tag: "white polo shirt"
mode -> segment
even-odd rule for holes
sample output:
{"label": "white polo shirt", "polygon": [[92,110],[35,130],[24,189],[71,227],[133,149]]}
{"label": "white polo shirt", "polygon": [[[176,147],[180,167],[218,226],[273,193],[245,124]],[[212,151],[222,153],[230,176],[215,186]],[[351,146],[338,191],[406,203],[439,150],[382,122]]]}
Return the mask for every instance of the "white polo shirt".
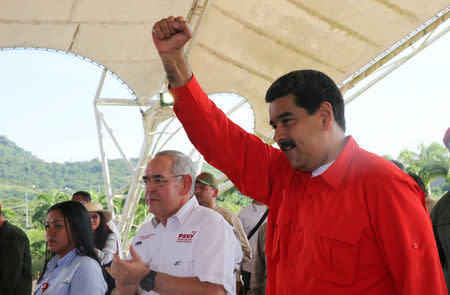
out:
{"label": "white polo shirt", "polygon": [[[165,227],[155,217],[149,222],[142,225],[133,239],[134,247],[145,263],[149,263],[152,270],[180,277],[198,277],[201,282],[206,281],[224,286],[227,294],[236,294],[234,270],[238,267],[238,262],[242,260],[242,253],[239,241],[237,240],[231,227],[220,214],[208,208],[200,206],[194,196],[177,211],[177,213],[169,218]],[[154,292],[143,292],[143,294],[158,294]]]}

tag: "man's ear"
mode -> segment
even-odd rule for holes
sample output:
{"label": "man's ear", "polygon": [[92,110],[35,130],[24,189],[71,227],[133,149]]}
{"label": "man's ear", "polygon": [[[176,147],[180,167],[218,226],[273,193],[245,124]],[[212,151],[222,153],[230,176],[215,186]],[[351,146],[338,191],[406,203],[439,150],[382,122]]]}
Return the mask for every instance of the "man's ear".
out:
{"label": "man's ear", "polygon": [[214,189],[214,193],[213,197],[216,199],[218,195],[218,189]]}
{"label": "man's ear", "polygon": [[183,185],[182,190],[182,195],[189,194],[190,191],[192,186],[194,185],[193,183],[193,179],[191,175],[187,174],[183,176],[182,183]]}
{"label": "man's ear", "polygon": [[328,130],[331,127],[334,120],[333,109],[330,103],[328,102],[322,102],[320,106],[318,111],[319,111],[320,118],[322,121],[322,126],[324,130]]}

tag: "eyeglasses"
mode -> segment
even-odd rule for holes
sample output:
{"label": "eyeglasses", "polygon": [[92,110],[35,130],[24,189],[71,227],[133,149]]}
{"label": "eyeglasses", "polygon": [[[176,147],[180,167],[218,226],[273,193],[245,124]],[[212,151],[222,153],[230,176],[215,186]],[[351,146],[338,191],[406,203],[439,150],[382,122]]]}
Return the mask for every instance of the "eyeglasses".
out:
{"label": "eyeglasses", "polygon": [[145,186],[153,185],[158,186],[162,186],[168,182],[170,178],[182,177],[186,175],[175,175],[173,176],[166,177],[160,176],[150,177],[144,176],[142,177],[142,181]]}

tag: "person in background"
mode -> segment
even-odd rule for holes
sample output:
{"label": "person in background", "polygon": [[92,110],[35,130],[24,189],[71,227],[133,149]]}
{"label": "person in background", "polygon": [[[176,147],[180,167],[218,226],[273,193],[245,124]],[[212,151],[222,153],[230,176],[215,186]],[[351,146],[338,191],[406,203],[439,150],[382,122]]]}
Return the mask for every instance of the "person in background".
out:
{"label": "person in background", "polygon": [[257,245],[255,253],[255,259],[254,268],[252,273],[249,292],[246,294],[251,295],[263,295],[265,294],[267,275],[267,259],[265,253],[265,249],[267,226],[267,222],[265,222],[258,231],[257,238]]}
{"label": "person in background", "polygon": [[[432,221],[434,234],[436,241],[439,254],[440,260],[448,290],[450,295],[450,191],[447,191],[438,201],[431,212],[431,219]],[[450,126],[446,132],[443,139],[444,144],[450,152]]]}
{"label": "person in background", "polygon": [[[240,264],[251,261],[252,256],[252,250],[243,228],[243,226],[238,216],[231,211],[217,204],[216,200],[218,193],[218,186],[217,179],[211,173],[203,172],[196,177],[195,190],[195,195],[199,204],[202,206],[209,208],[221,214],[224,218],[233,228],[240,243],[243,255],[243,258]],[[239,271],[236,274],[236,290],[237,294],[241,294],[245,292],[241,281]]]}
{"label": "person in background", "polygon": [[396,160],[389,160],[404,172],[406,172],[404,165],[400,162]]}
{"label": "person in background", "polygon": [[31,261],[30,248],[29,241],[25,233],[18,227],[8,222],[3,215],[1,204],[0,205],[0,295],[30,295],[32,286]]}
{"label": "person in background", "polygon": [[141,225],[130,246],[131,260],[123,260],[116,256],[108,271],[116,280],[116,289],[121,294],[206,294],[235,294],[235,280],[234,271],[237,267],[237,263],[242,260],[242,251],[232,228],[219,213],[199,205],[194,195],[195,169],[192,160],[186,155],[180,152],[171,150],[158,152],[147,166],[143,181],[145,185],[145,200],[148,206],[149,212],[154,214],[152,220]]}
{"label": "person in background", "polygon": [[[431,213],[431,211],[436,203],[437,202],[433,198],[429,193],[422,179],[417,174],[413,173],[407,173],[417,184],[420,188],[424,194],[424,198],[428,212]],[[406,170],[403,164],[396,160],[389,160],[404,172],[406,173]]]}
{"label": "person in background", "polygon": [[111,219],[112,215],[110,211],[104,210],[102,205],[96,202],[89,202],[84,204],[89,213],[91,222],[91,226],[93,234],[96,254],[102,266],[112,261],[114,254],[119,254],[117,253],[118,245],[117,247],[118,242],[114,234],[107,224]]}
{"label": "person in background", "polygon": [[[76,191],[72,196],[72,200],[84,204],[92,201],[91,195],[88,192],[84,191]],[[121,236],[119,231],[116,225],[112,219],[107,222],[108,227],[112,230],[112,231],[115,235],[118,242],[118,252],[120,257],[122,257],[122,253]]]}
{"label": "person in background", "polygon": [[[259,229],[254,227],[261,226],[267,219],[267,206],[260,202],[252,200],[252,202],[241,210],[238,215],[238,216],[241,221],[250,244],[252,250],[252,254],[254,254],[256,250],[257,246],[258,234]],[[241,269],[245,292],[247,292],[250,288],[251,275],[255,267],[255,255],[252,255],[252,259],[248,262],[242,263],[241,265]]]}
{"label": "person in background", "polygon": [[[95,251],[102,267],[103,268],[110,265],[114,257],[113,255],[118,253],[118,242],[115,234],[111,230],[107,224],[111,220],[112,216],[111,212],[107,210],[104,210],[102,204],[95,202],[88,202],[83,204],[88,211],[90,216],[92,230],[94,239]],[[109,295],[115,287],[115,281],[105,270],[106,280],[108,287],[108,292],[105,294]]]}
{"label": "person in background", "polygon": [[46,232],[47,247],[45,264],[43,270],[35,288],[34,295],[79,295],[83,294],[96,295],[104,295],[108,289],[99,263],[95,252],[92,231],[88,212],[82,204],[72,201],[67,201],[53,205],[47,212],[45,228]]}
{"label": "person in background", "polygon": [[414,173],[408,173],[408,175],[414,179],[414,180],[419,186],[423,192],[425,196],[425,200],[428,212],[431,213],[433,209],[437,202],[429,193],[421,177],[418,175]]}

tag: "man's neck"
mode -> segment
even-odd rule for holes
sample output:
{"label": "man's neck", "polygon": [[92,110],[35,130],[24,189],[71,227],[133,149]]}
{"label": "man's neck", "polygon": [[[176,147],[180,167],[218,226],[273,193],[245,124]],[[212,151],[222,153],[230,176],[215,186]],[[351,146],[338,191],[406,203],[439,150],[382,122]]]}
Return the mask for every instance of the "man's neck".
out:
{"label": "man's neck", "polygon": [[216,205],[217,204],[213,201],[214,202],[209,203],[207,207],[211,209],[214,209]]}
{"label": "man's neck", "polygon": [[181,203],[180,203],[178,208],[165,216],[160,216],[155,214],[155,216],[164,226],[165,227],[169,218],[173,216],[190,200],[189,195],[186,195],[184,201]]}
{"label": "man's neck", "polygon": [[215,205],[216,205],[215,200],[211,200],[210,202],[199,202],[199,206],[200,205],[204,207],[206,207],[210,209],[214,209]]}
{"label": "man's neck", "polygon": [[334,134],[327,143],[328,148],[327,151],[324,156],[322,161],[318,167],[316,167],[316,169],[327,164],[332,162],[336,160],[344,148],[348,140],[348,137],[345,137],[344,133],[339,129],[338,134]]}

